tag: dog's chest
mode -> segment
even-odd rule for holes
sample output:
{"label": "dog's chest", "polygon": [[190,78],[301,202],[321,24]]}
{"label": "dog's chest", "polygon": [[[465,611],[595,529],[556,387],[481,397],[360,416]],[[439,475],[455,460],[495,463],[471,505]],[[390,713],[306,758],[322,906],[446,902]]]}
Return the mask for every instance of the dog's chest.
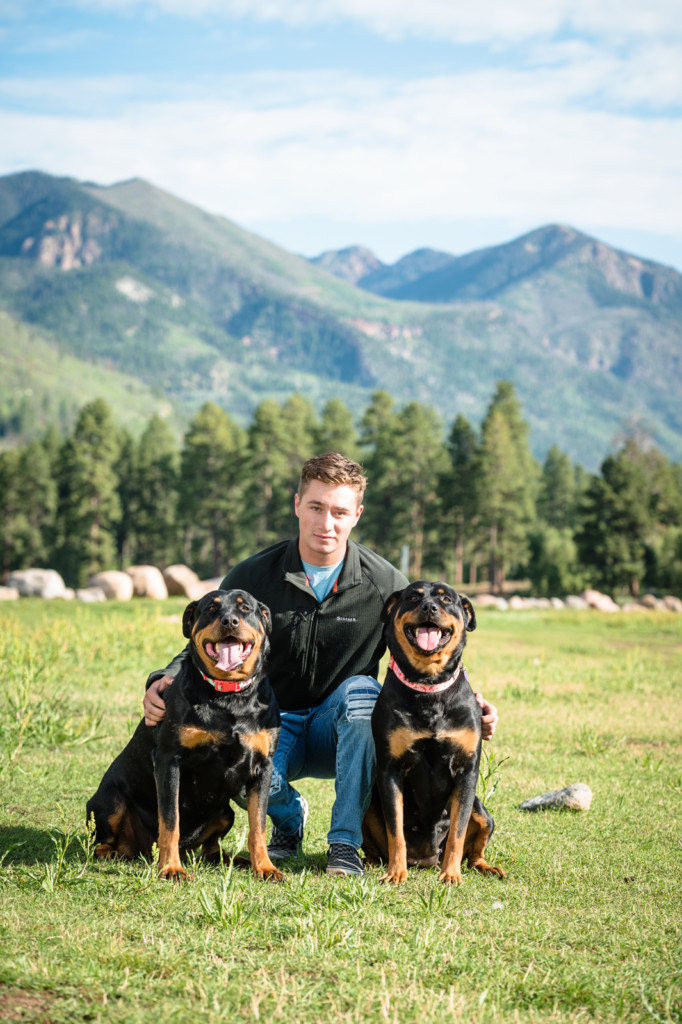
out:
{"label": "dog's chest", "polygon": [[425,761],[437,765],[449,762],[466,762],[475,755],[480,739],[480,730],[476,729],[468,715],[451,715],[439,708],[425,708],[419,713],[395,710],[387,736],[388,753],[393,760],[401,761],[406,771],[417,761]]}

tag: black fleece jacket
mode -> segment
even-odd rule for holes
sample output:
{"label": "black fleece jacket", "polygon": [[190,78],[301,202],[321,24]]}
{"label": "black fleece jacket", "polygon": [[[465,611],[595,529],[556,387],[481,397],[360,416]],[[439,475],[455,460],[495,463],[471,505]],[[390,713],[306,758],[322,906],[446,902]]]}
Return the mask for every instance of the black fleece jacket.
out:
{"label": "black fleece jacket", "polygon": [[[392,593],[407,586],[407,579],[388,562],[366,547],[349,540],[346,556],[334,590],[320,603],[307,583],[298,548],[298,537],[272,546],[237,564],[222,581],[221,589],[244,589],[269,607],[273,621],[269,678],[280,707],[286,711],[318,706],[344,680],[353,675],[370,675],[376,678],[384,648],[380,616],[384,603]],[[187,653],[185,649],[164,671],[151,673],[147,685],[164,673],[175,676]]]}

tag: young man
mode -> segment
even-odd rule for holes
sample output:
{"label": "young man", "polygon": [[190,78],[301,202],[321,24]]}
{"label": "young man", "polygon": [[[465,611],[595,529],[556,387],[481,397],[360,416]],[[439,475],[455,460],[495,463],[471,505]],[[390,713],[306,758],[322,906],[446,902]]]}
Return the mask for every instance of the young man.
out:
{"label": "young man", "polygon": [[[384,648],[380,615],[387,597],[408,584],[405,577],[375,552],[350,540],[350,533],[360,518],[366,479],[359,465],[336,452],[312,458],[304,464],[294,506],[299,522],[299,537],[278,543],[236,565],[223,580],[220,587],[244,589],[269,606],[273,621],[269,678],[281,709],[282,729],[276,753],[268,809],[274,827],[268,848],[271,858],[280,859],[295,855],[302,841],[308,804],[289,782],[304,777],[335,778],[335,796],[329,833],[327,873],[339,876],[363,873],[358,851],[362,843],[361,823],[369,802],[376,763],[370,720],[379,689],[377,675]],[[150,675],[144,702],[146,723],[155,725],[164,715],[162,692],[175,675],[184,652],[163,672]],[[492,735],[497,719],[496,710],[476,695],[482,707],[485,739]]]}

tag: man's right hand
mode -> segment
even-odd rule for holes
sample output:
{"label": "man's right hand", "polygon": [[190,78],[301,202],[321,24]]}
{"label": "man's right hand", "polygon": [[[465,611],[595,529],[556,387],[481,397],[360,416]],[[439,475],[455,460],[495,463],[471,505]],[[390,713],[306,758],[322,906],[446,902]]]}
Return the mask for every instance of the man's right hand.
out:
{"label": "man's right hand", "polygon": [[145,694],[143,699],[144,717],[145,725],[152,726],[159,724],[165,716],[166,712],[165,702],[161,694],[174,682],[174,677],[169,675],[164,675],[151,683]]}

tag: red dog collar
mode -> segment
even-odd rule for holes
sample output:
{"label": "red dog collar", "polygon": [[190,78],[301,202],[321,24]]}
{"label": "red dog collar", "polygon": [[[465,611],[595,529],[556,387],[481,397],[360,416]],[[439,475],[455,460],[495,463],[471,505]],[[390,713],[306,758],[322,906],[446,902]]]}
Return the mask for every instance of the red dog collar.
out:
{"label": "red dog collar", "polygon": [[453,675],[448,679],[440,683],[430,685],[426,684],[409,681],[405,676],[396,663],[394,658],[391,656],[388,667],[402,683],[412,689],[422,692],[434,693],[444,690],[453,684],[464,670],[464,666],[460,664]]}
{"label": "red dog collar", "polygon": [[215,679],[207,675],[200,670],[203,679],[211,685],[218,692],[238,692],[247,688],[253,683],[253,677],[241,682],[233,682],[225,680],[221,680]]}

